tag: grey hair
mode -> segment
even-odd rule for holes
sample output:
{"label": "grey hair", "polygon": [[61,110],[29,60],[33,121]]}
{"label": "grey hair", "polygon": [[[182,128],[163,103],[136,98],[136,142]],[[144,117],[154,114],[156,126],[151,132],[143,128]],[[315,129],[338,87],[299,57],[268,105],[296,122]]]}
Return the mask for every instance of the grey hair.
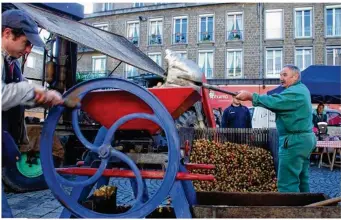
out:
{"label": "grey hair", "polygon": [[291,64],[287,64],[282,68],[288,68],[296,74],[298,74],[299,78],[298,79],[302,78],[301,77],[301,73],[300,69],[296,66]]}

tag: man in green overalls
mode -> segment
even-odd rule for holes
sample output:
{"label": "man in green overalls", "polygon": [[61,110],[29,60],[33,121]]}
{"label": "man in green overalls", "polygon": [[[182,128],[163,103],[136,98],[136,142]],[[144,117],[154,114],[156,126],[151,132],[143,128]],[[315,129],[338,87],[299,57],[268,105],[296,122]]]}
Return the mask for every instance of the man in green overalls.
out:
{"label": "man in green overalls", "polygon": [[298,67],[291,65],[285,65],[280,74],[280,80],[283,87],[285,87],[284,91],[279,94],[267,95],[261,95],[244,91],[240,91],[236,98],[244,101],[251,100],[254,106],[260,106],[270,110],[276,114],[276,124],[279,135],[279,151],[278,184],[278,192],[309,192],[309,161],[310,155],[316,144],[316,138],[312,131],[312,117],[311,98],[310,93],[306,86],[300,80],[300,71]]}

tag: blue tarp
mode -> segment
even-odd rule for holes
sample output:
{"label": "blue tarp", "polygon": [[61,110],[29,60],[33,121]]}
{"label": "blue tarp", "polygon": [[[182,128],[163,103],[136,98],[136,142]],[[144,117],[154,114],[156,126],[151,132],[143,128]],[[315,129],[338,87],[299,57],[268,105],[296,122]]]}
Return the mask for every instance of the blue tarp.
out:
{"label": "blue tarp", "polygon": [[307,86],[310,91],[312,98],[312,102],[315,103],[322,102],[332,104],[341,104],[341,66],[333,66],[317,65],[313,65],[301,72],[301,79],[303,83]]}
{"label": "blue tarp", "polygon": [[[301,73],[301,81],[306,85],[309,90],[311,94],[312,103],[317,103],[321,102],[329,104],[341,104],[341,66],[311,65]],[[280,86],[268,92],[267,94],[280,93],[284,89]]]}

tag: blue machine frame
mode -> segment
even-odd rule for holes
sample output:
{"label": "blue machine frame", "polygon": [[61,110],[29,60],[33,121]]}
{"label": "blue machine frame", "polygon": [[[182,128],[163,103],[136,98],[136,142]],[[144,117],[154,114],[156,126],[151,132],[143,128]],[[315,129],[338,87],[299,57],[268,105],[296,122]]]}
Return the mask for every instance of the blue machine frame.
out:
{"label": "blue machine frame", "polygon": [[[72,115],[72,122],[75,133],[81,142],[90,150],[97,153],[101,159],[101,163],[95,175],[90,178],[84,177],[78,177],[76,181],[69,181],[60,176],[55,170],[53,163],[52,152],[52,142],[55,129],[59,119],[65,107],[61,106],[54,107],[50,111],[43,128],[40,143],[41,147],[41,161],[46,181],[53,194],[71,213],[77,217],[92,218],[140,218],[145,217],[153,211],[170,195],[172,199],[175,212],[177,217],[184,218],[191,218],[190,205],[196,204],[195,192],[191,181],[179,181],[175,180],[177,172],[186,170],[184,166],[180,165],[180,144],[179,137],[172,118],[167,110],[159,100],[151,93],[147,90],[133,83],[123,79],[115,78],[101,78],[84,82],[77,85],[70,89],[63,97],[67,99],[72,98],[82,99],[88,93],[94,90],[112,88],[124,90],[139,97],[153,110],[154,114],[149,114],[137,113],[126,115],[114,123],[108,131],[103,142],[99,145],[93,144],[86,140],[82,134],[78,124],[78,114],[79,109],[74,109]],[[146,185],[140,174],[139,170],[133,161],[124,154],[114,149],[111,145],[112,139],[116,130],[124,123],[135,118],[141,118],[150,120],[160,125],[165,132],[169,148],[168,151],[168,167],[165,173],[163,181],[160,187],[151,199],[146,198]],[[121,214],[108,214],[98,213],[85,208],[77,202],[84,197],[84,189],[88,188],[99,180],[111,157],[115,157],[125,162],[132,170],[136,177],[135,184],[132,184],[136,197],[135,202],[130,210]],[[71,196],[65,193],[59,184],[74,187]],[[66,210],[62,213],[62,217],[70,217],[70,213]]]}

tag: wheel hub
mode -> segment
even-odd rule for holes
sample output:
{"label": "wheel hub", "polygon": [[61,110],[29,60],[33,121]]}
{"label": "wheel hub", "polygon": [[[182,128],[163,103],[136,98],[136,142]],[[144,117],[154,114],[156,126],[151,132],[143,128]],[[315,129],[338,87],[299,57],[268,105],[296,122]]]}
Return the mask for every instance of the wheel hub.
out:
{"label": "wheel hub", "polygon": [[110,146],[101,146],[99,149],[98,153],[100,158],[108,158],[110,155]]}
{"label": "wheel hub", "polygon": [[30,178],[34,178],[39,176],[43,174],[43,172],[40,159],[40,154],[38,153],[33,153],[29,152],[27,153],[23,153],[20,160],[16,162],[16,165],[19,172],[24,176]]}

